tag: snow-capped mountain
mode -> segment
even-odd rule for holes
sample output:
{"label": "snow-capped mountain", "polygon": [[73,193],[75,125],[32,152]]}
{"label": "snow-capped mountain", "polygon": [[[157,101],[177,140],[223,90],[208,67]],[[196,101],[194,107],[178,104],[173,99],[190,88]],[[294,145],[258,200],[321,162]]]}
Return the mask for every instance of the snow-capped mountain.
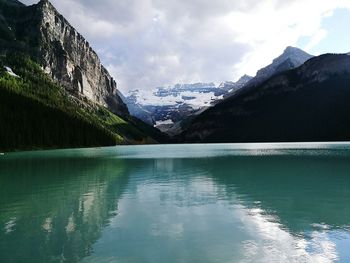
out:
{"label": "snow-capped mountain", "polygon": [[308,60],[313,56],[300,49],[293,47],[287,47],[281,55],[273,60],[271,64],[259,70],[254,78],[245,74],[236,82],[228,81],[224,82],[217,86],[213,83],[177,84],[173,86],[163,87],[159,87],[152,91],[137,90],[130,92],[124,101],[126,102],[132,115],[148,123],[157,127],[166,133],[176,123],[188,118],[188,117],[200,114],[208,108],[213,106],[231,96],[237,92],[246,88],[257,86],[272,76],[284,71],[298,67]]}
{"label": "snow-capped mountain", "polygon": [[166,87],[158,87],[153,91],[148,93],[140,90],[136,90],[129,93],[125,100],[129,107],[129,110],[131,114],[140,119],[165,131],[175,123],[198,113],[222,100],[231,92],[241,88],[252,78],[248,76],[244,76],[237,82],[226,82],[219,85],[218,86],[212,83],[178,84]]}

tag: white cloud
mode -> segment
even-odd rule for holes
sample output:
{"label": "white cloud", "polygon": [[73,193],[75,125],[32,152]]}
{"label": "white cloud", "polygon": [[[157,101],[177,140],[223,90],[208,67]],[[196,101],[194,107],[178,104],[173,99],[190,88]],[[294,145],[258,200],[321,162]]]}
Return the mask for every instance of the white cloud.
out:
{"label": "white cloud", "polygon": [[240,0],[118,0],[52,0],[52,2],[63,15],[87,38],[94,48],[98,50],[102,60],[116,77],[122,90],[145,89],[151,90],[155,87],[179,83],[204,82],[218,82],[235,79],[246,73],[253,75],[259,69],[281,53],[286,46],[296,45],[301,37],[310,38],[310,42],[303,48],[309,50],[327,37],[327,33],[322,27],[323,18],[331,15],[336,8],[350,8],[350,1],[346,0]]}
{"label": "white cloud", "polygon": [[315,47],[319,43],[327,36],[328,32],[325,30],[321,28],[312,36],[310,41],[304,49],[307,51],[308,51]]}
{"label": "white cloud", "polygon": [[226,24],[230,21],[235,21],[244,26],[235,28],[237,40],[246,44],[252,46],[252,51],[247,53],[241,63],[236,64],[236,68],[238,76],[245,73],[254,74],[257,69],[271,62],[272,59],[280,54],[287,45],[296,45],[298,41],[301,37],[311,37],[310,42],[304,48],[308,50],[317,45],[322,39],[326,37],[327,33],[322,27],[322,19],[330,15],[333,10],[340,7],[346,7],[350,8],[350,3],[345,3],[345,1],[327,1],[305,0],[301,1],[295,0],[293,1],[287,1],[288,3],[281,6],[276,5],[276,1],[264,1],[264,5],[253,13],[249,13],[233,12],[226,17]]}

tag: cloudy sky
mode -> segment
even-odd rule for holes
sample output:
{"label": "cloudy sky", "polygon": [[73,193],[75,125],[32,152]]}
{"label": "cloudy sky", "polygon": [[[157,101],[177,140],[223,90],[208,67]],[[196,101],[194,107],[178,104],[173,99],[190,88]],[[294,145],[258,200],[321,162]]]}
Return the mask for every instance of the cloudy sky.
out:
{"label": "cloudy sky", "polygon": [[[103,63],[118,80],[120,89],[125,93],[129,90],[140,89],[152,89],[156,87],[179,83],[210,82],[218,83],[228,80],[235,80],[244,74],[254,75],[258,69],[270,63],[272,59],[282,53],[286,46],[297,46],[315,55],[328,52],[350,52],[350,36],[348,29],[350,22],[350,0],[179,0],[50,0],[56,7],[70,22],[75,28],[83,34],[100,56]],[[38,2],[34,0],[22,0],[26,5]]]}

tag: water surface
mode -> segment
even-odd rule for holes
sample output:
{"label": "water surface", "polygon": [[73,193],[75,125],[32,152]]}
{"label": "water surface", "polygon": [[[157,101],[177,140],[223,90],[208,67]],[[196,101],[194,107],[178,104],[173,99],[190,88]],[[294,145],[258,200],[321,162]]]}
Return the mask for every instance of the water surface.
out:
{"label": "water surface", "polygon": [[209,262],[350,262],[350,144],[344,143],[320,144],[306,143],[300,144],[231,144],[140,146],[16,153],[0,156],[0,262]]}

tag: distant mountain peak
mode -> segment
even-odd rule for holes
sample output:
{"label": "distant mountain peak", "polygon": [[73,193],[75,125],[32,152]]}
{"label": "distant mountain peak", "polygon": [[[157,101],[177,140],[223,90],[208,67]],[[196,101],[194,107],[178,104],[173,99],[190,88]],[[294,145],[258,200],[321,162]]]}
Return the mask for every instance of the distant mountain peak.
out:
{"label": "distant mountain peak", "polygon": [[285,60],[290,59],[293,64],[294,62],[295,66],[299,66],[305,62],[306,61],[313,57],[313,56],[307,53],[303,50],[299,48],[289,46],[289,47],[286,48],[280,56],[274,59],[272,65],[279,66],[275,64],[281,64],[285,62]]}
{"label": "distant mountain peak", "polygon": [[283,71],[295,68],[300,66],[313,57],[313,56],[302,50],[296,47],[288,46],[281,55],[274,59],[271,64],[261,69],[257,72],[256,76],[250,83],[250,85],[255,85],[259,84],[263,81],[276,74]]}
{"label": "distant mountain peak", "polygon": [[284,53],[293,52],[300,52],[298,51],[305,52],[301,49],[296,47],[291,46],[287,46],[284,51]]}
{"label": "distant mountain peak", "polygon": [[307,60],[314,57],[301,49],[295,47],[289,46],[288,46],[280,56],[273,60],[273,64],[280,64],[284,62],[285,60],[290,59],[291,61],[292,62],[298,66],[302,64]]}
{"label": "distant mountain peak", "polygon": [[253,77],[246,74],[242,76],[236,83],[244,83],[245,84],[253,78]]}
{"label": "distant mountain peak", "polygon": [[38,3],[38,5],[50,4],[53,5],[48,1],[50,0],[40,0]]}
{"label": "distant mountain peak", "polygon": [[56,9],[52,3],[48,0],[40,0],[37,5],[45,8],[54,9],[57,13]]}

